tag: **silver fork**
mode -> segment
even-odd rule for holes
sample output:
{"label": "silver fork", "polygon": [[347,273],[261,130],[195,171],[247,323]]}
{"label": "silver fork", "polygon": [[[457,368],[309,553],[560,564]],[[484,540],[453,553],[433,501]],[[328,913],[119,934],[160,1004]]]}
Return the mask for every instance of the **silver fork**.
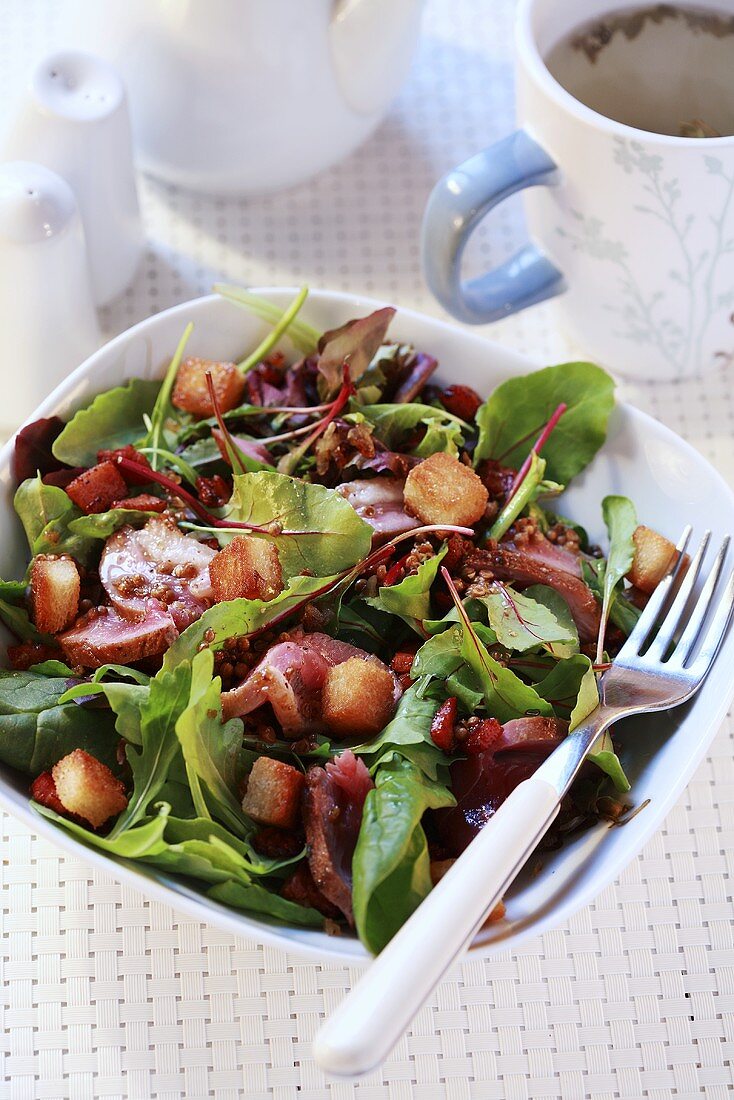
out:
{"label": "silver fork", "polygon": [[679,541],[677,558],[669,574],[657,587],[621,651],[600,682],[600,705],[570,734],[534,774],[516,788],[459,859],[390,942],[316,1036],[314,1050],[316,1062],[329,1073],[353,1076],[365,1073],[383,1061],[432,990],[504,894],[556,816],[563,799],[591,749],[610,726],[622,717],[679,706],[699,690],[713,663],[726,632],[734,603],[734,571],[730,572],[717,603],[716,594],[730,539],[725,538],[691,611],[685,614],[700,574],[710,537],[707,531],[685,572],[680,568],[692,531],[687,527]]}

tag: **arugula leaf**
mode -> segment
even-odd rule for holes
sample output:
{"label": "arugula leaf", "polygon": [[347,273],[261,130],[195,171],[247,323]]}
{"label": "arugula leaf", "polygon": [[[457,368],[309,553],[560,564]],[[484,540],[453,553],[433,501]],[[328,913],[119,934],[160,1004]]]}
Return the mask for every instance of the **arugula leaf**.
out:
{"label": "arugula leaf", "polygon": [[537,585],[520,593],[500,583],[494,583],[487,594],[477,600],[486,608],[489,624],[496,635],[497,641],[508,649],[523,652],[541,646],[557,657],[569,656],[578,651],[579,645],[578,633],[566,602],[557,592],[547,586]]}
{"label": "arugula leaf", "polygon": [[119,739],[114,727],[114,717],[109,712],[89,709],[72,704],[61,705],[60,700],[69,685],[66,678],[54,678],[27,672],[0,670],[0,762],[33,777],[50,768],[60,759],[77,748],[83,749],[107,765],[115,772],[119,771],[116,752]]}
{"label": "arugula leaf", "polygon": [[96,464],[98,451],[120,448],[138,441],[144,433],[144,417],[152,412],[161,385],[160,381],[135,378],[124,385],[107,391],[95,397],[89,406],[78,411],[66,425],[53,444],[53,454],[60,461],[73,466],[90,466]]}
{"label": "arugula leaf", "polygon": [[191,684],[191,668],[183,663],[172,671],[162,670],[151,680],[146,699],[140,708],[141,749],[127,746],[126,755],[132,772],[133,788],[127,807],[116,821],[109,835],[112,839],[135,824],[146,812],[167,779],[172,760],[180,748],[175,728],[176,721],[188,703]]}
{"label": "arugula leaf", "polygon": [[[223,518],[267,527],[273,532],[267,536],[277,547],[284,574],[289,578],[308,571],[312,575],[326,576],[337,573],[357,563],[370,552],[373,530],[338,492],[275,472],[263,472],[234,477],[233,495]],[[278,527],[299,533],[294,535],[278,535]]]}
{"label": "arugula leaf", "polygon": [[191,660],[204,644],[213,652],[220,650],[227,640],[234,637],[243,637],[266,626],[277,617],[283,616],[303,602],[306,597],[317,594],[330,584],[336,582],[336,577],[299,577],[292,578],[287,587],[271,601],[250,600],[242,598],[215,604],[181,634],[164,655],[164,668],[171,669],[182,661]]}
{"label": "arugula leaf", "polygon": [[175,722],[175,729],[183,754],[192,795],[198,816],[208,818],[213,813],[237,835],[246,835],[249,827],[234,792],[243,774],[241,754],[243,733],[243,725],[240,719],[234,718],[224,723],[222,717],[221,690],[221,677],[213,677],[214,656],[211,649],[204,649],[193,658],[191,665],[189,703]]}
{"label": "arugula leaf", "polygon": [[604,573],[602,607],[597,648],[597,662],[601,661],[603,654],[606,629],[613,594],[631,568],[635,552],[633,537],[637,524],[636,512],[633,504],[628,498],[617,495],[609,495],[602,500],[602,512],[609,536],[610,544]]}
{"label": "arugula leaf", "polygon": [[54,821],[83,841],[112,855],[129,859],[141,858],[162,849],[164,844],[163,838],[170,806],[164,803],[159,804],[157,815],[114,837],[100,835],[56,813],[47,807],[31,802],[33,809],[41,815]]}
{"label": "arugula leaf", "polygon": [[423,637],[424,633],[421,627],[422,620],[428,617],[430,610],[430,590],[437,576],[440,565],[448,549],[445,544],[438,553],[420,564],[415,573],[409,575],[395,585],[381,587],[375,597],[369,597],[364,601],[371,607],[400,617],[417,633]]}
{"label": "arugula leaf", "polygon": [[565,485],[590,462],[605,440],[608,417],[614,405],[614,382],[604,370],[590,363],[575,362],[550,367],[508,380],[501,384],[477,413],[476,420],[479,430],[479,438],[475,452],[475,464],[490,457],[519,470],[543,427],[560,404],[566,403],[567,409],[543,448],[549,478]]}
{"label": "arugula leaf", "polygon": [[366,317],[350,320],[338,328],[324,333],[318,341],[318,369],[320,376],[319,389],[323,400],[337,392],[342,383],[344,363],[348,364],[351,382],[356,382],[364,374],[384,340],[389,326],[396,312],[393,307],[386,307],[373,312]]}
{"label": "arugula leaf", "polygon": [[455,799],[445,785],[431,780],[407,759],[393,759],[378,770],[375,787],[367,796],[352,865],[354,918],[359,937],[368,949],[376,954],[384,947],[431,890],[430,862],[426,837],[420,822],[425,811],[455,805]]}
{"label": "arugula leaf", "polygon": [[[632,604],[621,587],[617,587],[612,592],[609,607],[609,620],[621,629],[628,636],[632,631],[642,611]],[[583,579],[594,594],[600,604],[603,602],[604,580],[606,565],[604,559],[592,559],[584,558],[581,562]]]}

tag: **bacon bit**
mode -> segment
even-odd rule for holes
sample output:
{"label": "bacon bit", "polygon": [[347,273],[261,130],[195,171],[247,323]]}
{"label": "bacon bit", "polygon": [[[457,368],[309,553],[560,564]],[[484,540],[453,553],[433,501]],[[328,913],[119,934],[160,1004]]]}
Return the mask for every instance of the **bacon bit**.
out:
{"label": "bacon bit", "polygon": [[417,647],[414,647],[406,649],[400,650],[395,653],[390,663],[390,668],[397,674],[404,674],[410,672],[417,651]]}
{"label": "bacon bit", "polygon": [[196,488],[202,503],[208,507],[215,508],[221,507],[228,502],[231,496],[231,488],[221,475],[217,474],[211,477],[198,476],[196,482]]}
{"label": "bacon bit", "polygon": [[7,650],[8,659],[12,668],[20,671],[24,671],[43,661],[62,658],[60,649],[40,643],[28,642],[9,646]]}
{"label": "bacon bit", "polygon": [[150,469],[150,463],[147,457],[139,451],[133,445],[129,444],[121,448],[109,450],[105,449],[98,451],[97,458],[98,462],[110,461],[116,463],[119,458],[126,458]]}
{"label": "bacon bit", "polygon": [[304,839],[295,833],[269,826],[261,829],[252,837],[251,843],[256,852],[268,858],[275,859],[284,859],[291,858],[299,854],[304,847]]}
{"label": "bacon bit", "polygon": [[39,775],[33,782],[30,789],[31,798],[39,804],[48,808],[61,815],[66,815],[66,811],[58,796],[55,783],[52,775],[50,771],[46,771]]}
{"label": "bacon bit", "polygon": [[108,510],[115,500],[123,499],[128,488],[117,467],[114,463],[107,460],[86,470],[71,481],[66,488],[67,496],[86,514],[97,514]]}
{"label": "bacon bit", "polygon": [[313,878],[307,862],[303,862],[285,882],[280,891],[282,897],[297,904],[315,909],[332,921],[342,919],[341,911],[323,895]]}
{"label": "bacon bit", "polygon": [[152,494],[143,493],[136,496],[125,498],[114,503],[112,507],[117,508],[161,513],[165,511],[167,506],[167,502],[161,498],[157,497]]}
{"label": "bacon bit", "polygon": [[457,697],[450,697],[440,706],[431,723],[430,734],[435,745],[445,753],[449,754],[453,751],[455,739],[455,727],[457,711]]}
{"label": "bacon bit", "polygon": [[477,755],[490,749],[495,742],[502,736],[503,728],[496,718],[481,719],[474,725],[470,727],[462,748],[467,755]]}
{"label": "bacon bit", "polygon": [[383,587],[390,587],[401,581],[407,562],[410,556],[409,552],[392,565],[384,577],[382,584]]}
{"label": "bacon bit", "polygon": [[463,385],[451,385],[442,390],[438,395],[441,403],[448,412],[467,422],[473,421],[482,402],[478,394],[470,387]]}

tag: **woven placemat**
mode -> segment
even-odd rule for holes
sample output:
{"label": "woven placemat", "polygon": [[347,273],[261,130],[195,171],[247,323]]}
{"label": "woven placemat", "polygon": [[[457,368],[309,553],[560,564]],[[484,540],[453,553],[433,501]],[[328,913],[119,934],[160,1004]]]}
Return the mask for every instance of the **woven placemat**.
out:
{"label": "woven placemat", "polygon": [[[3,1053],[0,1094],[10,1100],[111,1098],[291,1100],[504,1100],[729,1097],[734,1089],[734,970],[732,884],[734,841],[734,743],[730,726],[723,730],[664,827],[618,881],[572,920],[510,955],[455,966],[382,1070],[357,1084],[327,1082],[310,1058],[310,1042],[319,1022],[354,981],[355,969],[309,962],[197,924],[96,872],[3,814],[1,902]],[[104,317],[110,335],[162,308],[206,291],[218,277],[246,284],[300,283],[361,292],[440,315],[420,280],[417,231],[430,185],[448,168],[512,127],[511,26],[514,5],[506,0],[430,0],[422,43],[409,82],[384,124],[362,149],[338,167],[295,191],[251,201],[206,199],[143,180],[141,193],[150,248],[134,286]],[[622,394],[681,433],[734,482],[734,399],[725,369],[700,384],[622,386]],[[9,118],[14,95],[34,60],[63,40],[67,4],[45,0],[4,0],[0,7],[0,113]],[[494,326],[488,334],[546,363],[571,352],[555,328],[552,307],[541,307]],[[523,236],[520,209],[513,199],[494,214],[471,250],[477,265],[506,258]],[[5,349],[2,370],[13,371],[12,349]]]}

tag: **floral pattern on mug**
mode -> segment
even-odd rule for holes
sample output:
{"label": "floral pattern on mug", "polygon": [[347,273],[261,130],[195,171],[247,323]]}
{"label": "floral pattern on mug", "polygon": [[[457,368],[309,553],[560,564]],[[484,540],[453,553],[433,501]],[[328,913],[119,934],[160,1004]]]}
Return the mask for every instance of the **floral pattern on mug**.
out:
{"label": "floral pattern on mug", "polygon": [[[619,336],[654,348],[671,364],[679,375],[689,374],[705,366],[705,342],[711,321],[720,310],[730,313],[734,304],[734,286],[717,287],[720,261],[734,250],[734,224],[729,224],[734,194],[734,172],[728,174],[720,157],[703,155],[708,175],[719,178],[718,205],[695,205],[696,196],[689,196],[688,205],[684,204],[678,177],[667,169],[663,155],[648,152],[639,141],[615,137],[614,162],[628,175],[639,175],[643,200],[633,207],[642,217],[662,223],[678,258],[665,274],[661,270],[661,285],[653,287],[642,286],[632,267],[626,243],[606,235],[604,220],[572,209],[569,214],[579,223],[576,234],[559,225],[556,230],[575,250],[618,267],[621,304],[607,306],[620,317]],[[732,354],[722,351],[715,354],[729,360]],[[680,310],[681,293],[684,307]]]}

